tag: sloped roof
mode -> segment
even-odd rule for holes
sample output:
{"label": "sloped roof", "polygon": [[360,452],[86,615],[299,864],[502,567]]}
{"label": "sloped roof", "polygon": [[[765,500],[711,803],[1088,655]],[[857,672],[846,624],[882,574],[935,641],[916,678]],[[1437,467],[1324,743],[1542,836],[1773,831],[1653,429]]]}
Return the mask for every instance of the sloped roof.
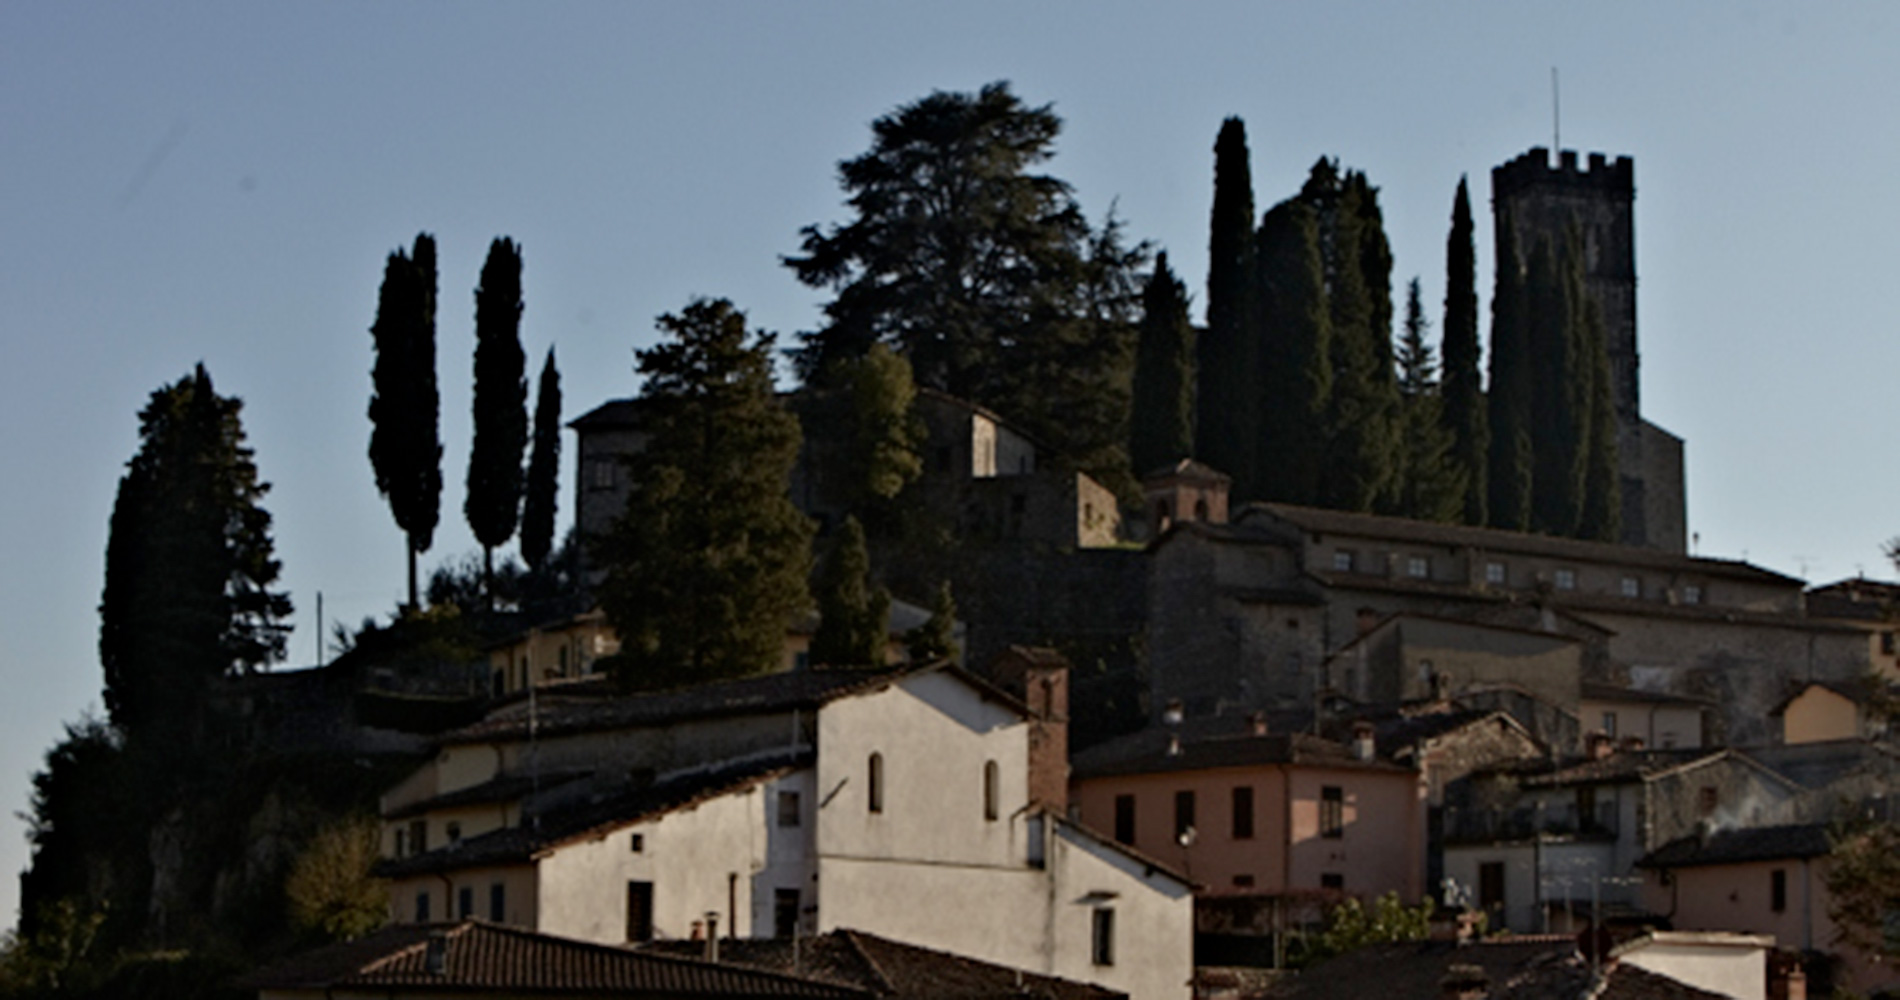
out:
{"label": "sloped roof", "polygon": [[[600,696],[554,694],[540,698],[533,711],[533,725],[540,738],[670,723],[700,718],[767,714],[814,708],[838,698],[881,688],[913,674],[941,668],[969,676],[943,663],[884,670],[816,670],[772,674],[658,692]],[[479,722],[447,734],[440,741],[446,745],[522,739],[529,735],[530,707],[523,701],[512,703]]]}
{"label": "sloped roof", "polygon": [[1631,566],[1639,566],[1748,580],[1768,584],[1799,586],[1803,581],[1745,562],[1674,554],[1653,549],[1510,531],[1274,503],[1250,503],[1237,521],[1260,513],[1292,525],[1307,533],[1361,535],[1425,544],[1475,547],[1489,550],[1519,552]]}
{"label": "sloped roof", "polygon": [[1589,996],[1602,1000],[1724,1000],[1724,996],[1624,963],[1608,970],[1600,991],[1591,992],[1592,971],[1571,937],[1528,936],[1460,945],[1450,942],[1420,942],[1372,945],[1336,957],[1273,985],[1265,995],[1288,1000],[1361,1000],[1370,996],[1386,1000],[1440,1000],[1448,975],[1487,982],[1487,1000],[1545,1000]]}
{"label": "sloped roof", "polygon": [[1584,700],[1635,703],[1659,705],[1673,705],[1686,708],[1705,708],[1713,705],[1709,700],[1668,693],[1642,690],[1598,683],[1584,682],[1581,686],[1581,695]]}
{"label": "sloped roof", "polygon": [[1869,692],[1866,687],[1853,684],[1819,680],[1801,682],[1792,686],[1790,691],[1769,710],[1769,716],[1782,716],[1792,703],[1810,692],[1813,688],[1819,688],[1841,697],[1858,706],[1865,705],[1868,700]]}
{"label": "sloped roof", "polygon": [[[1079,752],[1071,760],[1072,775],[1078,779],[1120,775],[1164,773],[1269,764],[1278,764],[1404,772],[1411,770],[1381,759],[1361,761],[1342,743],[1305,733],[1271,732],[1262,736],[1243,731],[1201,736],[1185,734],[1163,727],[1152,727]],[[1172,742],[1178,736],[1179,752],[1170,752]]]}
{"label": "sloped roof", "polygon": [[1727,749],[1684,748],[1631,751],[1619,750],[1599,759],[1573,760],[1541,773],[1525,776],[1523,783],[1528,787],[1612,783],[1647,780],[1685,767],[1707,763],[1731,755]]}
{"label": "sloped roof", "polygon": [[[868,991],[817,979],[611,947],[472,920],[451,924],[393,925],[362,939],[312,951],[245,978],[240,985],[247,989],[374,989],[378,991],[445,993],[505,990],[514,995],[570,995],[754,997],[810,998],[814,1000],[862,1000]],[[429,971],[428,952],[435,937],[443,948],[441,972]]]}
{"label": "sloped roof", "polygon": [[1775,860],[1821,857],[1832,851],[1827,824],[1815,823],[1725,830],[1705,837],[1687,836],[1667,843],[1636,862],[1637,866],[1649,868],[1679,868]]}
{"label": "sloped roof", "polygon": [[[720,962],[800,975],[898,1000],[1003,1000],[1112,1000],[1126,995],[1102,987],[1022,970],[897,941],[861,931],[841,928],[818,936],[798,939],[739,939],[720,942]],[[674,940],[645,946],[643,952],[692,956],[701,952],[704,943]]]}
{"label": "sloped roof", "polygon": [[488,866],[527,863],[549,849],[642,822],[728,795],[810,765],[812,758],[808,750],[779,753],[699,771],[656,784],[541,815],[536,823],[499,829],[409,857],[379,861],[374,871],[379,877],[394,878]]}
{"label": "sloped roof", "polygon": [[418,801],[383,814],[384,820],[395,820],[422,815],[434,810],[462,806],[515,801],[538,789],[545,791],[588,776],[593,772],[587,769],[566,769],[538,774],[509,774],[432,798]]}
{"label": "sloped roof", "polygon": [[1191,458],[1182,458],[1175,463],[1155,468],[1142,475],[1141,480],[1144,486],[1159,480],[1177,479],[1215,484],[1232,482],[1231,477],[1217,469]]}
{"label": "sloped roof", "polygon": [[1891,773],[1900,768],[1900,756],[1891,748],[1870,740],[1848,739],[1754,748],[1744,751],[1749,757],[1804,788],[1819,789],[1856,774],[1870,772]]}

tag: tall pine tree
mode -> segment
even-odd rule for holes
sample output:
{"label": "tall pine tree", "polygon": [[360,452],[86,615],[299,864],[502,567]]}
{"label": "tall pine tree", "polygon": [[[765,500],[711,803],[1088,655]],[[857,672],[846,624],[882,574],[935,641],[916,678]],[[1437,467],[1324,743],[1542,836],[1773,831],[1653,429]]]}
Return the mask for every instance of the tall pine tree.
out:
{"label": "tall pine tree", "polygon": [[550,346],[538,382],[532,436],[532,445],[522,509],[520,546],[522,555],[531,570],[542,570],[552,549],[557,505],[562,404],[559,373],[556,368],[554,349]]}
{"label": "tall pine tree", "polygon": [[1215,142],[1214,191],[1210,228],[1206,329],[1197,343],[1196,458],[1232,476],[1235,502],[1260,498],[1263,485],[1255,467],[1262,401],[1255,378],[1259,368],[1259,335],[1258,270],[1249,156],[1244,123],[1238,116],[1225,119]]}
{"label": "tall pine tree", "polygon": [[1530,416],[1532,384],[1526,316],[1524,271],[1508,209],[1501,207],[1492,309],[1487,418],[1489,426],[1488,513],[1490,526],[1526,532],[1531,526],[1532,460]]}
{"label": "tall pine tree", "polygon": [[474,358],[473,437],[468,467],[464,513],[474,535],[483,547],[483,586],[493,607],[493,550],[513,537],[519,521],[523,490],[523,454],[527,441],[525,358],[520,342],[519,327],[522,311],[521,254],[511,238],[492,240],[475,295],[476,348]]}
{"label": "tall pine tree", "polygon": [[1253,381],[1260,417],[1257,435],[1257,467],[1269,471],[1260,499],[1309,505],[1319,503],[1333,375],[1331,348],[1332,333],[1327,301],[1317,213],[1305,202],[1290,198],[1267,212],[1258,231],[1258,277],[1261,341],[1259,366]]}
{"label": "tall pine tree", "polygon": [[140,446],[120,483],[112,515],[107,548],[99,649],[105,677],[104,698],[113,723],[149,758],[168,758],[203,745],[207,687],[214,678],[256,670],[283,656],[291,601],[273,588],[281,568],[273,553],[270,516],[259,504],[269,487],[260,481],[240,422],[241,400],[218,395],[203,365],[192,374],[154,392],[140,416]]}
{"label": "tall pine tree", "polygon": [[1194,331],[1188,317],[1188,303],[1184,287],[1169,267],[1166,252],[1158,255],[1143,294],[1143,307],[1134,377],[1129,449],[1135,474],[1144,475],[1193,454]]}
{"label": "tall pine tree", "polygon": [[440,512],[442,446],[438,434],[439,399],[435,369],[435,311],[437,284],[435,241],[424,232],[417,236],[413,256],[398,249],[387,259],[372,335],[377,355],[372,372],[373,392],[369,408],[372,431],[369,453],[378,486],[406,540],[408,571],[408,608],[418,608],[417,556],[431,547]]}
{"label": "tall pine tree", "polygon": [[1487,523],[1489,427],[1480,370],[1475,234],[1466,182],[1462,176],[1455,195],[1451,229],[1447,242],[1447,285],[1441,341],[1442,366],[1442,419],[1451,439],[1448,461],[1463,483],[1462,523],[1481,526]]}
{"label": "tall pine tree", "polygon": [[1424,334],[1429,324],[1424,314],[1419,281],[1415,278],[1408,284],[1404,330],[1397,355],[1401,404],[1401,442],[1398,452],[1399,492],[1396,505],[1398,515],[1419,520],[1454,522],[1462,515],[1464,503],[1462,473],[1450,460],[1451,439],[1442,421],[1442,395],[1433,351]]}
{"label": "tall pine tree", "polygon": [[665,340],[637,353],[649,438],[644,448],[629,459],[632,484],[626,511],[598,546],[599,564],[607,569],[599,604],[623,642],[608,668],[626,688],[658,688],[769,672],[782,659],[786,626],[811,605],[807,583],[812,525],[787,495],[800,444],[799,422],[777,400],[772,381],[772,336],[747,332],[745,317],[726,300],[701,300],[657,321]]}

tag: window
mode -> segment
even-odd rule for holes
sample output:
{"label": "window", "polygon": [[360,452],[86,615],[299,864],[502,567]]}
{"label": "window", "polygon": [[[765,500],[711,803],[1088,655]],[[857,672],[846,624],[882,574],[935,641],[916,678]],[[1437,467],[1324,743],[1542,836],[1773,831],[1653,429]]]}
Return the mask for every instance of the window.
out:
{"label": "window", "polygon": [[1337,786],[1323,786],[1320,807],[1319,823],[1321,836],[1327,838],[1342,838],[1344,829],[1343,808],[1344,800],[1342,787]]}
{"label": "window", "polygon": [[457,899],[457,919],[467,919],[473,916],[474,910],[474,895],[472,887],[465,886],[458,888]]}
{"label": "window", "polygon": [[1429,560],[1422,556],[1410,556],[1407,560],[1407,575],[1412,578],[1422,579],[1428,577],[1430,568]]}
{"label": "window", "polygon": [[1345,889],[1343,873],[1321,873],[1320,884],[1322,889],[1341,891]]}
{"label": "window", "polygon": [[1641,594],[1641,585],[1638,577],[1624,576],[1620,582],[1620,592],[1623,597],[1630,598],[1639,598]]}
{"label": "window", "polygon": [[995,821],[999,815],[999,776],[998,765],[993,761],[987,761],[984,766],[983,777],[983,798],[984,820]]}
{"label": "window", "polygon": [[1492,561],[1485,564],[1485,583],[1493,585],[1502,585],[1506,583],[1506,568],[1503,562]]}
{"label": "window", "polygon": [[452,845],[459,843],[461,839],[461,827],[459,821],[451,821],[446,824],[445,830],[448,842]]}
{"label": "window", "polygon": [[1711,815],[1715,812],[1719,802],[1718,789],[1714,786],[1702,786],[1698,793],[1698,810],[1700,815],[1705,817]]}
{"label": "window", "polygon": [[1779,913],[1786,911],[1787,895],[1787,873],[1785,869],[1775,869],[1771,871],[1770,898],[1771,911]]}
{"label": "window", "polygon": [[411,821],[409,835],[410,854],[420,854],[427,851],[427,825],[426,820],[419,819]]}
{"label": "window", "polygon": [[1131,794],[1120,794],[1115,797],[1114,808],[1114,836],[1117,842],[1128,845],[1134,845],[1136,838],[1135,797]]}
{"label": "window", "polygon": [[642,833],[632,833],[629,839],[630,853],[643,853],[644,849],[644,838]]}
{"label": "window", "polygon": [[867,768],[867,811],[875,814],[883,812],[883,759],[881,753],[874,752],[869,756]]}
{"label": "window", "polygon": [[1040,814],[1030,814],[1025,825],[1026,847],[1026,865],[1035,869],[1044,869],[1046,862],[1045,827],[1045,818]]}
{"label": "window", "polygon": [[1561,568],[1554,571],[1554,583],[1556,588],[1560,590],[1575,590],[1577,584],[1575,569]]}
{"label": "window", "polygon": [[569,650],[564,644],[558,651],[558,667],[559,675],[564,677],[568,676],[569,658]]}
{"label": "window", "polygon": [[1602,713],[1602,730],[1607,736],[1614,737],[1617,735],[1617,714],[1613,711],[1606,711]]}
{"label": "window", "polygon": [[406,831],[400,828],[395,831],[394,852],[394,856],[400,858],[405,856],[406,842]]}
{"label": "window", "polygon": [[501,923],[505,921],[505,885],[499,882],[491,883],[489,895],[489,918],[492,922]]}
{"label": "window", "polygon": [[1597,811],[1596,786],[1579,786],[1576,792],[1576,802],[1577,818],[1580,829],[1587,829],[1595,825]]}
{"label": "window", "polygon": [[1194,506],[1194,516],[1197,521],[1205,522],[1209,520],[1209,508],[1206,499],[1198,499]]}
{"label": "window", "polygon": [[426,891],[419,891],[415,897],[415,920],[419,923],[427,923],[431,918],[430,894]]}
{"label": "window", "polygon": [[1701,586],[1690,583],[1682,588],[1682,599],[1684,604],[1696,605],[1702,603],[1703,593]]}
{"label": "window", "polygon": [[1114,910],[1110,907],[1095,907],[1092,914],[1092,959],[1094,964],[1100,966],[1112,966],[1114,962]]}
{"label": "window", "polygon": [[1232,877],[1232,885],[1237,888],[1252,888],[1255,884],[1255,879],[1253,875],[1249,874],[1239,874]]}
{"label": "window", "polygon": [[777,826],[782,827],[799,827],[801,823],[801,807],[800,796],[797,791],[781,790],[777,796]]}
{"label": "window", "polygon": [[492,674],[491,692],[494,697],[499,698],[506,694],[506,672],[503,670],[495,670]]}
{"label": "window", "polygon": [[781,889],[774,890],[773,908],[774,936],[780,938],[791,938],[797,934],[801,900],[799,888]]}
{"label": "window", "polygon": [[629,881],[627,888],[627,909],[626,932],[628,941],[638,942],[650,940],[653,935],[653,883],[646,881]]}
{"label": "window", "polygon": [[1250,786],[1237,786],[1232,789],[1232,835],[1235,840],[1253,839],[1254,834],[1254,789]]}
{"label": "window", "polygon": [[590,486],[595,489],[610,489],[615,486],[617,467],[616,461],[610,458],[590,460]]}
{"label": "window", "polygon": [[1502,908],[1506,900],[1505,875],[1505,864],[1500,861],[1480,863],[1479,870],[1478,903],[1480,910],[1492,910]]}
{"label": "window", "polygon": [[1333,570],[1340,572],[1351,572],[1354,567],[1355,559],[1354,554],[1351,550],[1341,549],[1333,552]]}
{"label": "window", "polygon": [[1896,648],[1896,640],[1894,630],[1883,631],[1880,635],[1880,652],[1884,655],[1894,655]]}
{"label": "window", "polygon": [[1175,792],[1174,803],[1174,832],[1177,842],[1186,843],[1185,839],[1194,828],[1196,807],[1195,794],[1192,790],[1183,790]]}

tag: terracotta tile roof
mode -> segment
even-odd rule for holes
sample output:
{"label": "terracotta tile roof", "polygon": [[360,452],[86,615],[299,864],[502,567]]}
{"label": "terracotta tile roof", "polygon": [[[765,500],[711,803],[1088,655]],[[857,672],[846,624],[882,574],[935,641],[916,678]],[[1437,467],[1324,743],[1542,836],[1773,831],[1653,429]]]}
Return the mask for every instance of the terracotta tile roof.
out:
{"label": "terracotta tile roof", "polygon": [[422,815],[434,810],[469,805],[510,802],[518,800],[538,789],[546,791],[590,775],[592,770],[563,770],[543,773],[539,775],[519,774],[504,775],[479,784],[411,804],[385,813],[383,819],[395,820]]}
{"label": "terracotta tile roof", "polygon": [[410,857],[379,861],[374,870],[379,877],[395,878],[499,865],[525,864],[551,848],[641,822],[727,795],[810,765],[811,751],[802,749],[724,765],[542,815],[537,824],[503,828]]}
{"label": "terracotta tile roof", "polygon": [[[638,727],[709,717],[753,715],[814,708],[835,699],[885,686],[908,674],[943,667],[930,665],[889,670],[819,670],[772,674],[667,691],[618,696],[565,692],[540,698],[534,710],[534,725],[540,737]],[[444,735],[444,744],[489,742],[526,738],[529,728],[529,705],[521,700],[475,724]]]}
{"label": "terracotta tile roof", "polygon": [[1832,850],[1827,824],[1806,824],[1725,830],[1703,838],[1692,836],[1677,839],[1658,848],[1635,863],[1640,867],[1655,868],[1678,868],[1824,856]]}
{"label": "terracotta tile roof", "polygon": [[[800,975],[898,1000],[1001,1000],[1012,998],[1052,1000],[1112,1000],[1126,995],[1102,987],[1016,969],[849,929],[838,929],[817,937],[801,938],[796,945],[789,939],[740,939],[720,942],[720,962],[787,973],[795,971]],[[642,951],[681,955],[698,955],[704,944],[678,940],[646,946]]]}
{"label": "terracotta tile roof", "polygon": [[[813,1000],[864,1000],[866,991],[810,978],[642,952],[567,939],[479,921],[452,924],[391,926],[360,940],[314,951],[250,976],[240,983],[245,989],[374,990],[391,994],[505,991],[512,995],[571,995],[753,997],[809,998]],[[430,969],[432,941],[441,949],[439,971]]]}
{"label": "terracotta tile roof", "polygon": [[1617,783],[1641,781],[1684,767],[1713,761],[1731,754],[1727,749],[1686,748],[1632,751],[1620,750],[1600,759],[1572,760],[1540,773],[1527,775],[1522,782],[1526,787],[1546,787],[1567,785]]}
{"label": "terracotta tile roof", "polygon": [[[1072,757],[1072,774],[1078,779],[1118,775],[1163,773],[1268,764],[1286,764],[1404,772],[1409,770],[1385,760],[1360,761],[1344,743],[1304,733],[1272,732],[1260,737],[1244,731],[1201,736],[1162,727],[1152,727],[1084,750]],[[1178,737],[1178,752],[1171,752],[1172,741]]]}
{"label": "terracotta tile roof", "polygon": [[1450,977],[1485,983],[1487,1000],[1547,1000],[1588,996],[1602,1000],[1721,1000],[1724,996],[1626,964],[1615,965],[1606,974],[1600,990],[1592,990],[1592,971],[1572,938],[1533,936],[1459,945],[1444,941],[1372,945],[1331,959],[1267,988],[1263,996],[1291,1000],[1439,1000],[1444,994],[1443,983]]}

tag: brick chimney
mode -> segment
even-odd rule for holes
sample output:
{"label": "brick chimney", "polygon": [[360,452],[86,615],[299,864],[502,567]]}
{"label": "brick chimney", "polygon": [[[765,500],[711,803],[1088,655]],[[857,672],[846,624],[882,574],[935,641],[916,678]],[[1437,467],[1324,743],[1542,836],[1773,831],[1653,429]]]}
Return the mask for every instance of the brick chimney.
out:
{"label": "brick chimney", "polygon": [[1354,758],[1360,761],[1372,761],[1376,755],[1375,728],[1370,722],[1360,721],[1353,724],[1352,731],[1352,740],[1350,745]]}
{"label": "brick chimney", "polygon": [[1615,749],[1614,739],[1607,734],[1600,732],[1591,732],[1587,738],[1587,757],[1592,760],[1601,760],[1611,755]]}
{"label": "brick chimney", "polygon": [[1248,733],[1253,736],[1266,736],[1270,732],[1266,713],[1262,710],[1257,710],[1248,714]]}
{"label": "brick chimney", "polygon": [[1066,810],[1068,783],[1068,688],[1071,665],[1056,649],[1011,645],[991,661],[989,673],[998,685],[1025,703],[1031,715],[1029,757],[1029,801],[1060,813]]}

